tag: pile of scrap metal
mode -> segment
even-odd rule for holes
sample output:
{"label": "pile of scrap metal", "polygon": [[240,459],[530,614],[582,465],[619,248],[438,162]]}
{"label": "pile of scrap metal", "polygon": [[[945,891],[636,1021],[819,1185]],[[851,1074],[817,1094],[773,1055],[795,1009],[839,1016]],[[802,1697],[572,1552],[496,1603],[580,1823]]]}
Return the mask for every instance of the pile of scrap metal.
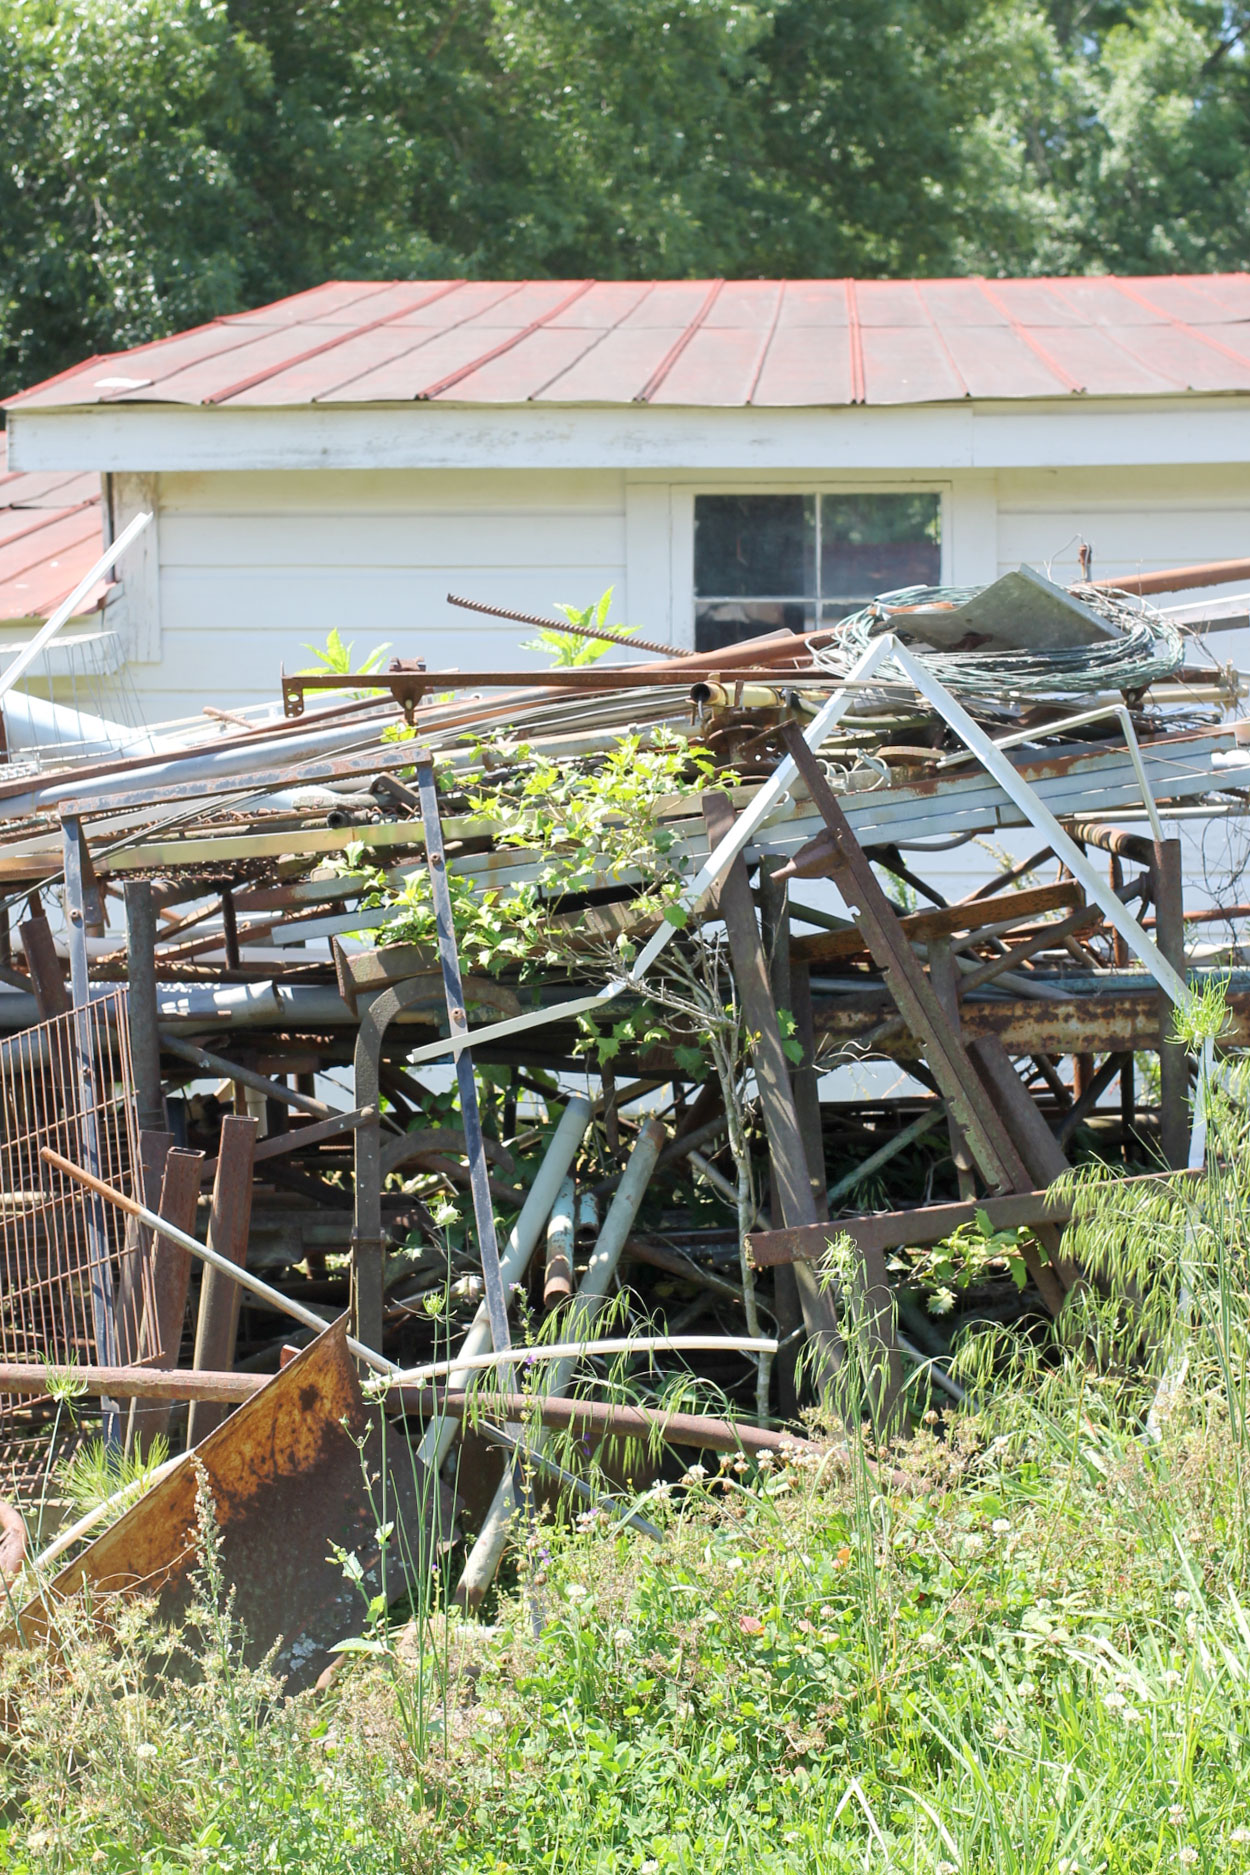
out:
{"label": "pile of scrap metal", "polygon": [[[359,1388],[358,1361],[414,1435],[415,1477],[437,1478],[456,1442],[477,1375],[494,1373],[493,1408],[459,1447],[462,1524],[477,1531],[460,1586],[473,1601],[491,1580],[518,1497],[518,1449],[552,1491],[589,1489],[543,1447],[550,1431],[574,1429],[609,1458],[624,1437],[729,1451],[774,1447],[807,1396],[837,1400],[849,1348],[868,1359],[870,1406],[883,1424],[959,1390],[941,1364],[968,1320],[1059,1311],[1074,1276],[1062,1252],[1063,1207],[1046,1190],[1074,1155],[1100,1155],[1143,1177],[1187,1158],[1190,1062],[1165,1040],[1188,977],[1214,966],[1187,952],[1177,820],[1246,812],[1250,750],[1237,673],[1191,666],[1176,622],[1123,589],[1059,588],[1024,569],[979,592],[909,590],[827,628],[678,657],[630,637],[599,662],[545,673],[428,671],[417,661],[366,674],[282,677],[282,712],[209,710],[198,729],[152,730],[145,753],[0,778],[0,1070],[5,1111],[0,1149],[0,1491],[27,1505],[46,1470],[56,1367],[75,1360],[108,1441],[150,1450],[158,1434],[196,1452],[240,1533],[237,1568],[269,1606],[261,1637],[290,1631],[291,1600],[309,1607],[301,1671],[310,1674],[346,1613],[324,1579],[324,1557],[370,1521],[341,1440],[378,1425]],[[182,1460],[62,1580],[182,1582],[194,1516],[194,1476]],[[995,1230],[1021,1228],[1027,1283],[991,1267],[939,1324],[908,1261],[986,1214]],[[586,848],[567,805],[622,753],[665,752],[673,785],[647,799],[647,836],[663,885],[636,846],[614,852],[611,794]],[[924,876],[925,857],[1023,827],[1033,851],[950,902]],[[742,1057],[712,1065],[685,987],[703,981],[735,1012]],[[842,1098],[826,1071],[871,1058],[899,1064],[894,1093]],[[471,936],[477,907],[525,905],[530,922],[487,954]],[[1232,1044],[1250,1033],[1250,974],[1224,956]],[[675,1386],[715,1390],[716,1415],[671,1412]],[[423,1555],[452,1513],[419,1491]],[[832,1280],[817,1270],[834,1236],[851,1240]],[[542,1317],[555,1350],[515,1352]],[[1134,1068],[1141,1053],[1159,1056],[1157,1095]]]}

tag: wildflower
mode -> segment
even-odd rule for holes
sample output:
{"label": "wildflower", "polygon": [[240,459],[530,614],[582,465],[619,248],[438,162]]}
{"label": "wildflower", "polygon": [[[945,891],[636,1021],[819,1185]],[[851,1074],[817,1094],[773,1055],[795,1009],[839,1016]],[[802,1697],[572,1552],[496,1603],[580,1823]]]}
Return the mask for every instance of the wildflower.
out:
{"label": "wildflower", "polygon": [[765,1451],[758,1453],[757,1464],[760,1471],[767,1473],[772,1471],[775,1467],[776,1463],[775,1457],[771,1451]]}
{"label": "wildflower", "polygon": [[963,1550],[966,1555],[976,1555],[982,1552],[985,1546],[985,1540],[983,1536],[975,1532],[966,1536],[963,1541]]}
{"label": "wildflower", "polygon": [[1250,1843],[1250,1828],[1240,1826],[1232,1830],[1229,1839],[1232,1843],[1242,1846]]}
{"label": "wildflower", "polygon": [[1011,1526],[1009,1520],[1003,1518],[999,1518],[994,1520],[991,1527],[994,1534],[999,1535],[1004,1535],[1010,1532]]}
{"label": "wildflower", "polygon": [[1189,1590],[1178,1590],[1173,1597],[1173,1605],[1179,1611],[1185,1610],[1190,1605],[1191,1597]]}
{"label": "wildflower", "polygon": [[565,1592],[567,1599],[576,1602],[586,1599],[589,1593],[588,1589],[580,1583],[573,1582],[566,1585]]}
{"label": "wildflower", "polygon": [[633,1642],[633,1635],[630,1629],[622,1627],[613,1631],[613,1641],[616,1646],[623,1649],[631,1646]]}
{"label": "wildflower", "polygon": [[1186,1820],[1186,1811],[1185,1806],[1179,1803],[1175,1803],[1169,1806],[1167,1814],[1169,1824],[1176,1829],[1183,1826]]}
{"label": "wildflower", "polygon": [[479,1721],[484,1727],[495,1728],[505,1723],[504,1714],[496,1708],[480,1708],[477,1715]]}
{"label": "wildflower", "polygon": [[1117,1690],[1112,1690],[1105,1694],[1103,1700],[1104,1706],[1110,1710],[1119,1710],[1124,1708],[1127,1702],[1123,1693]]}
{"label": "wildflower", "polygon": [[936,1866],[935,1875],[960,1875],[956,1864],[945,1861],[940,1861]]}
{"label": "wildflower", "polygon": [[649,1495],[658,1499],[666,1499],[671,1495],[672,1487],[670,1481],[658,1478],[650,1488]]}
{"label": "wildflower", "polygon": [[1193,1845],[1185,1844],[1178,1851],[1178,1860],[1182,1866],[1191,1867],[1199,1861],[1199,1851]]}
{"label": "wildflower", "polygon": [[137,1759],[146,1760],[155,1759],[159,1753],[156,1745],[148,1740],[137,1745],[136,1752]]}
{"label": "wildflower", "polygon": [[932,1629],[927,1629],[917,1637],[917,1645],[931,1651],[937,1650],[940,1646],[940,1638]]}
{"label": "wildflower", "polygon": [[683,1477],[683,1482],[690,1485],[696,1484],[707,1476],[707,1469],[700,1463],[695,1463],[688,1468]]}
{"label": "wildflower", "polygon": [[731,1469],[737,1474],[740,1475],[748,1469],[747,1460],[740,1453],[733,1461]]}
{"label": "wildflower", "polygon": [[1002,1742],[1008,1737],[1010,1728],[1005,1720],[999,1719],[991,1729],[992,1735],[997,1742]]}
{"label": "wildflower", "polygon": [[1173,1690],[1181,1684],[1183,1676],[1177,1669],[1169,1668],[1162,1675],[1162,1682],[1166,1690]]}

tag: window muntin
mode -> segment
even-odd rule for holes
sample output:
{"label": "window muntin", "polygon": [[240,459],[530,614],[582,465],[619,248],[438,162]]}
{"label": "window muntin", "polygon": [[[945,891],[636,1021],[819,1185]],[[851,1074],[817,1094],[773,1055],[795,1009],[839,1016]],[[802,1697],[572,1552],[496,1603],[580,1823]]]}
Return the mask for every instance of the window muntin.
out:
{"label": "window muntin", "polygon": [[712,650],[778,629],[800,632],[847,616],[880,592],[915,584],[937,584],[940,576],[940,497],[934,493],[850,493],[846,494],[699,495],[695,497],[695,641],[698,650]]}

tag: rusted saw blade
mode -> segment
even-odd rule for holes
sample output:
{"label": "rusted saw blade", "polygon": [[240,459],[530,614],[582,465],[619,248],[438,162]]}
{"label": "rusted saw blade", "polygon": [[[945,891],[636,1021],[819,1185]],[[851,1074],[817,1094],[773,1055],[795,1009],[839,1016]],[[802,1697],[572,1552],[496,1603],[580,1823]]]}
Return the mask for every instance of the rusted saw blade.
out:
{"label": "rusted saw blade", "polygon": [[[313,1683],[330,1660],[333,1644],[362,1631],[366,1597],[380,1590],[379,1524],[393,1521],[397,1535],[388,1552],[387,1589],[394,1596],[406,1587],[401,1554],[429,1558],[445,1503],[437,1490],[419,1490],[420,1472],[399,1426],[386,1429],[388,1463],[383,1468],[381,1409],[365,1403],[342,1321],[329,1328],[195,1448],[215,1500],[225,1581],[235,1592],[235,1611],[247,1635],[247,1658],[258,1663],[276,1644],[275,1669],[292,1692]],[[190,1577],[197,1566],[196,1473],[191,1454],[52,1580],[47,1594],[62,1599],[89,1585],[107,1624],[109,1597],[141,1595],[156,1596],[160,1616],[174,1621],[186,1613],[191,1598]],[[41,1636],[50,1627],[50,1612],[32,1602],[20,1616],[29,1636]],[[358,1557],[364,1582],[346,1580],[335,1546]]]}

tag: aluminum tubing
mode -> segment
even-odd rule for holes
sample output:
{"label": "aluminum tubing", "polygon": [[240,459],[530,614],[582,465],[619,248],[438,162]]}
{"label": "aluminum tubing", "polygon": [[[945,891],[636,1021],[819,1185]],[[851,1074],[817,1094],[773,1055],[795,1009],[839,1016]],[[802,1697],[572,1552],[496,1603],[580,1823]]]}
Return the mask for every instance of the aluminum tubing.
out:
{"label": "aluminum tubing", "polygon": [[272,767],[276,778],[302,761],[333,753],[343,745],[360,744],[370,733],[360,722],[348,722],[258,742],[229,744],[213,750],[190,752],[120,774],[74,781],[56,780],[2,801],[4,813],[17,818],[55,810],[59,803],[81,801],[87,807],[107,785],[109,795],[133,791],[141,797],[167,783],[202,782],[208,784]]}
{"label": "aluminum tubing", "polygon": [[[569,1339],[588,1331],[599,1304],[606,1296],[667,1135],[661,1122],[652,1118],[644,1124],[599,1235],[591,1260],[568,1310],[566,1321]],[[509,1464],[466,1562],[456,1592],[457,1600],[472,1607],[481,1601],[492,1581],[504,1549],[509,1526],[518,1507],[514,1467]],[[564,1394],[578,1362],[571,1358],[555,1362],[539,1394]],[[526,1442],[530,1448],[540,1452],[549,1439],[541,1429]]]}
{"label": "aluminum tubing", "polygon": [[[593,1104],[583,1096],[574,1096],[568,1103],[507,1242],[500,1255],[500,1268],[505,1287],[521,1281],[539,1240],[544,1237],[547,1220],[592,1117]],[[422,1464],[437,1468],[447,1456],[458,1428],[458,1420],[439,1415],[429,1422],[417,1453]],[[461,1345],[460,1353],[467,1358],[490,1350],[494,1344],[484,1302],[479,1307]],[[462,1389],[469,1381],[468,1371],[451,1373],[447,1383],[450,1391]]]}

